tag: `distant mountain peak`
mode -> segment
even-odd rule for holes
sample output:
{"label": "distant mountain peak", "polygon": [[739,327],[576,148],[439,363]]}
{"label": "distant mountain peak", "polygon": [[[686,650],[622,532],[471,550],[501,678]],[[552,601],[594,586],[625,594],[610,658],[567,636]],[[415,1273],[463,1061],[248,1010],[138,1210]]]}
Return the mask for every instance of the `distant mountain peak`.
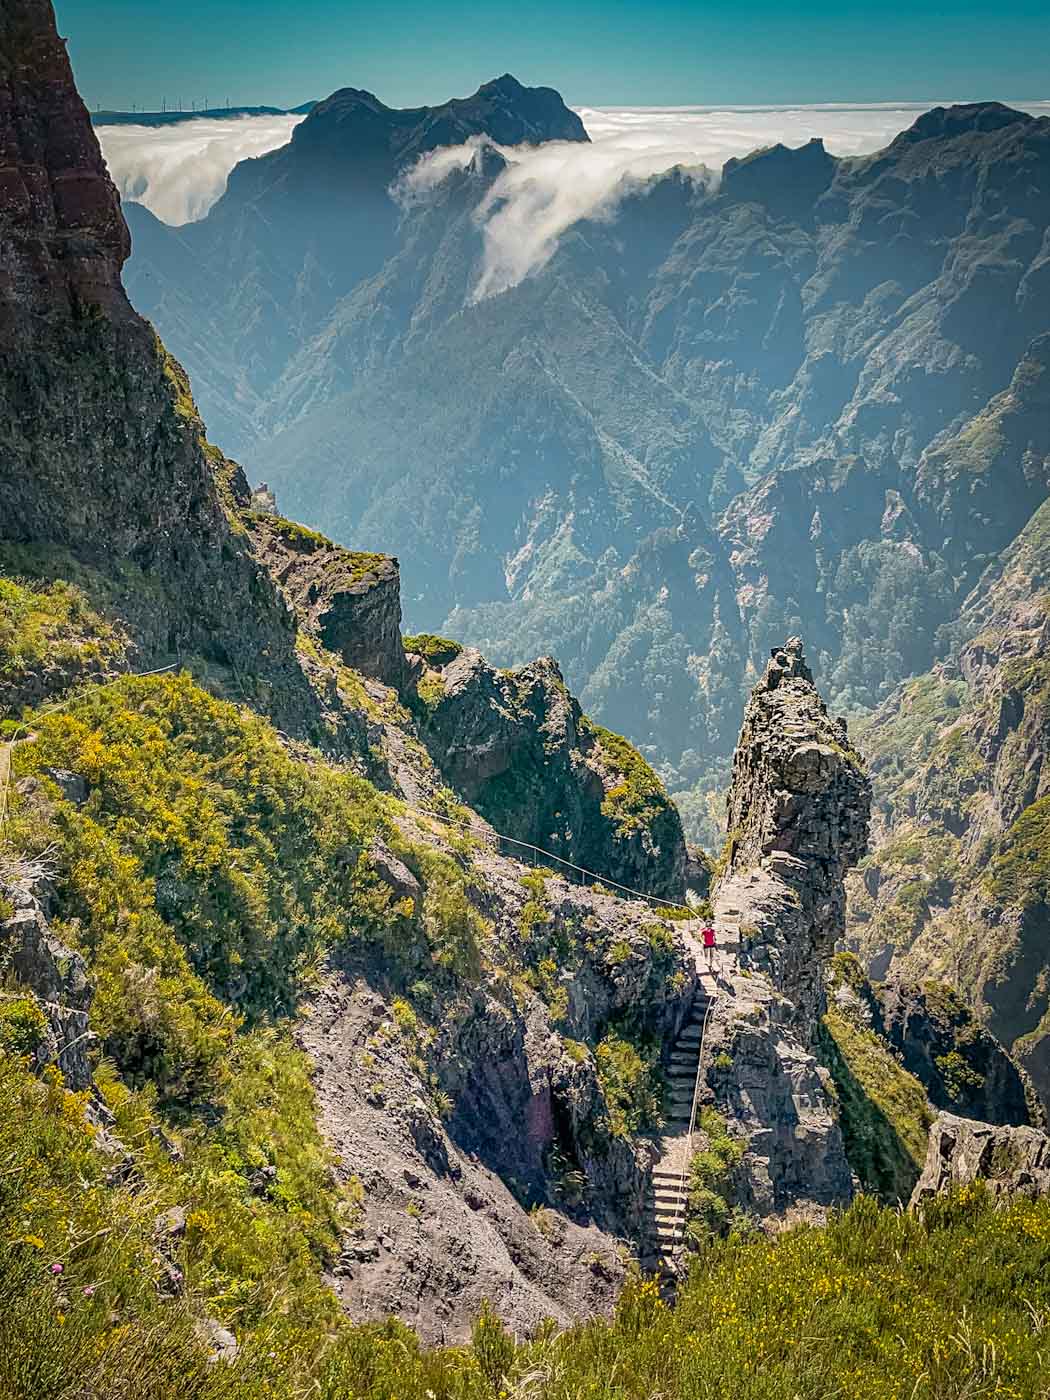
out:
{"label": "distant mountain peak", "polygon": [[508,72],[481,85],[479,92],[497,91],[515,94],[526,90],[519,80]]}
{"label": "distant mountain peak", "polygon": [[214,206],[212,217],[227,218],[230,209],[272,198],[284,206],[293,222],[313,222],[324,217],[333,201],[350,200],[359,209],[361,198],[386,202],[388,189],[404,170],[425,154],[440,148],[461,145],[475,137],[487,137],[498,146],[537,145],[550,141],[588,142],[589,138],[580,117],[566,106],[558,92],[549,87],[526,87],[508,72],[481,85],[473,95],[436,105],[401,109],[388,106],[372,92],[350,86],[339,89],[317,104],[294,130],[289,144],[262,157],[243,161],[230,174],[226,195]]}
{"label": "distant mountain peak", "polygon": [[942,139],[973,133],[987,133],[1014,125],[1034,123],[1039,119],[995,101],[935,107],[919,116],[913,124],[897,138],[898,142],[912,142],[938,138]]}
{"label": "distant mountain peak", "polygon": [[742,158],[730,158],[723,167],[723,187],[735,200],[762,204],[777,214],[790,213],[798,215],[815,201],[828,187],[834,177],[837,160],[825,150],[822,139],[815,137],[799,147],[789,147],[780,143],[756,151]]}

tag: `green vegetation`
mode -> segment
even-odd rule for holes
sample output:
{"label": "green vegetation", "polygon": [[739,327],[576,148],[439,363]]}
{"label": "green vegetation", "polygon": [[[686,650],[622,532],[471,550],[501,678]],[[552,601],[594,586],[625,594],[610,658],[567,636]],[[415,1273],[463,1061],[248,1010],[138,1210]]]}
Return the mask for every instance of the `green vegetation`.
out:
{"label": "green vegetation", "polygon": [[667,794],[659,778],[639,752],[623,737],[603,728],[584,717],[580,724],[581,732],[592,737],[608,767],[620,776],[620,781],[606,791],[601,809],[604,815],[614,821],[619,835],[628,835],[650,825],[668,805]]}
{"label": "green vegetation", "polygon": [[921,1083],[899,1063],[885,1043],[867,1027],[857,1024],[834,1006],[822,1018],[821,1045],[838,1094],[842,1127],[849,1161],[865,1189],[888,1201],[907,1200],[925,1161],[928,1128],[933,1118]]}
{"label": "green vegetation", "polygon": [[946,726],[961,718],[970,691],[965,682],[946,679],[935,673],[927,673],[904,686],[899,708],[880,723],[858,726],[857,735],[869,763],[878,776],[879,788],[884,800],[892,805],[896,796],[933,752]]}
{"label": "green vegetation", "polygon": [[37,1002],[31,997],[12,996],[0,1000],[0,1050],[15,1056],[31,1056],[46,1038],[48,1027],[47,1019]]}
{"label": "green vegetation", "polygon": [[689,1170],[686,1236],[695,1245],[702,1244],[725,1233],[733,1215],[731,1204],[735,1170],[744,1155],[745,1143],[729,1134],[725,1119],[713,1108],[703,1108],[700,1113],[698,1127],[704,1138],[705,1145],[693,1156]]}
{"label": "green vegetation", "polygon": [[611,1028],[598,1043],[594,1052],[598,1076],[607,1108],[609,1129],[614,1136],[626,1137],[658,1127],[662,1118],[663,1081],[659,1067],[659,1047],[652,1045],[639,1045]]}
{"label": "green vegetation", "polygon": [[445,666],[461,654],[463,648],[460,643],[432,634],[423,633],[402,638],[405,651],[423,656],[428,663],[437,668]]}
{"label": "green vegetation", "polygon": [[444,683],[440,675],[429,671],[421,677],[416,688],[416,695],[426,711],[434,710],[440,705],[445,695]]}
{"label": "green vegetation", "polygon": [[[476,969],[488,927],[469,901],[465,873],[453,857],[408,841],[396,826],[397,805],[351,771],[291,757],[267,722],[203,692],[185,675],[123,680],[32,721],[37,740],[17,749],[18,772],[37,774],[52,792],[49,816],[30,806],[15,811],[7,837],[16,851],[32,855],[49,847],[58,865],[58,933],[87,956],[97,988],[92,1025],[129,1084],[153,1087],[168,1110],[225,1091],[232,1049],[241,1030],[289,1016],[325,947],[347,938],[383,947],[392,978],[402,966],[417,981],[420,956],[429,959],[440,981],[454,980]],[[421,901],[403,900],[378,875],[369,851],[380,836],[425,885]],[[86,780],[90,798],[79,808],[61,798],[45,776],[47,767],[66,768]]]}
{"label": "green vegetation", "polygon": [[1028,907],[1037,903],[1046,903],[1050,897],[1050,797],[1043,797],[1028,807],[1006,832],[1001,841],[1001,852],[993,861],[985,882],[988,892],[1000,904]]}
{"label": "green vegetation", "polygon": [[[628,1280],[612,1319],[597,1318],[562,1331],[542,1327],[533,1341],[515,1342],[486,1309],[468,1345],[427,1351],[401,1323],[354,1326],[334,1315],[333,1299],[305,1273],[289,1286],[286,1273],[270,1281],[261,1315],[234,1303],[233,1325],[242,1347],[236,1362],[209,1365],[194,1324],[209,1312],[207,1275],[197,1262],[219,1220],[205,1205],[190,1212],[185,1239],[173,1250],[156,1240],[154,1218],[172,1196],[136,1183],[104,1187],[105,1158],[91,1147],[78,1100],[0,1060],[0,1346],[0,1393],[26,1400],[82,1395],[159,1400],[297,1400],[310,1393],[322,1400],[497,1400],[500,1394],[542,1393],[544,1400],[649,1400],[718,1400],[743,1393],[755,1400],[951,1400],[984,1395],[1009,1400],[1046,1396],[1045,1332],[1050,1316],[1050,1201],[1018,1201],[999,1209],[975,1186],[912,1214],[886,1209],[863,1197],[825,1229],[799,1227],[776,1238],[711,1242],[699,1255],[673,1309],[661,1301],[656,1283]],[[171,1288],[169,1265],[185,1273],[178,1294]],[[255,1201],[241,1209],[261,1215],[266,1207]]]}
{"label": "green vegetation", "polygon": [[712,869],[712,879],[717,882],[727,873],[731,866],[743,835],[742,827],[736,827],[728,832],[719,855],[714,862]]}
{"label": "green vegetation", "polygon": [[33,585],[0,577],[0,696],[8,685],[15,687],[46,662],[48,670],[67,673],[70,681],[80,673],[98,671],[116,662],[123,654],[125,645],[115,629],[93,609],[79,586],[61,580]]}
{"label": "green vegetation", "polygon": [[341,579],[347,583],[356,583],[386,561],[388,556],[379,553],[364,551],[350,551],[336,544],[319,532],[281,516],[268,513],[248,512],[246,518],[250,518],[267,530],[273,533],[298,552],[311,554],[320,551],[331,553],[333,565],[338,565]]}

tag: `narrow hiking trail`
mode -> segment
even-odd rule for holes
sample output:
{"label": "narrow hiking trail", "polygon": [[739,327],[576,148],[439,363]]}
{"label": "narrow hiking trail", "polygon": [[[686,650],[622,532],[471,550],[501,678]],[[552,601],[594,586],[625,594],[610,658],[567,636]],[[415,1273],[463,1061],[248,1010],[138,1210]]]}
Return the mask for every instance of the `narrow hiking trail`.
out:
{"label": "narrow hiking trail", "polygon": [[689,1015],[676,1037],[666,1068],[670,1086],[667,1118],[659,1143],[660,1155],[651,1172],[646,1220],[649,1238],[649,1252],[642,1257],[643,1266],[671,1277],[675,1274],[683,1240],[688,1194],[688,1179],[702,1079],[702,1061],[705,1056],[705,1035],[716,999],[726,994],[718,976],[732,957],[720,932],[719,945],[709,969],[704,951],[692,936],[684,935],[697,967],[698,984]]}

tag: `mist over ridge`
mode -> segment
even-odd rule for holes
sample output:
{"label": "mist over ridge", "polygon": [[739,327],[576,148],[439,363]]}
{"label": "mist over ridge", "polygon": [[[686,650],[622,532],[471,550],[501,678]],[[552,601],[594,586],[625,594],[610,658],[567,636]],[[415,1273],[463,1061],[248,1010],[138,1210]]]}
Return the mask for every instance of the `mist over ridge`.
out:
{"label": "mist over ridge", "polygon": [[[934,102],[843,104],[647,108],[576,106],[591,143],[545,142],[542,146],[500,147],[507,169],[476,211],[486,241],[486,261],[470,297],[477,299],[504,291],[545,264],[565,231],[580,219],[611,216],[620,198],[642,182],[680,165],[709,186],[727,161],[780,142],[793,148],[819,138],[833,156],[859,156],[882,149]],[[196,119],[165,127],[103,125],[96,129],[108,164],[123,198],[140,202],[165,223],[178,225],[203,219],[223,193],[234,165],[283,146],[302,119],[300,114]],[[400,184],[399,195],[421,196],[453,169],[466,167],[486,137],[443,148],[425,155]],[[1034,115],[1050,114],[1050,101],[1009,104]]]}

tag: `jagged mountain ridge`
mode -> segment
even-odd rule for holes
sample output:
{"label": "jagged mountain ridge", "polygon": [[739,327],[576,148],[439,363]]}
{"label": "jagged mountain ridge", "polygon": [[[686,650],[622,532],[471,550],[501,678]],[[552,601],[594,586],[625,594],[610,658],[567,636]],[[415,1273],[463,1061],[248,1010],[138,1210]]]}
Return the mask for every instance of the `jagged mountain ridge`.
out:
{"label": "jagged mountain ridge", "polygon": [[[430,108],[390,109],[369,92],[345,87],[316,105],[294,131],[289,145],[238,165],[230,174],[226,191],[204,220],[172,231],[139,205],[127,206],[143,255],[141,308],[158,326],[178,358],[202,362],[205,417],[222,427],[230,450],[236,452],[251,439],[250,420],[262,410],[282,375],[294,379],[292,367],[303,346],[324,335],[331,310],[381,269],[397,237],[400,207],[389,191],[396,178],[428,151],[483,135],[505,143],[588,140],[579,118],[549,89],[524,87],[508,74],[481,86],[473,96]],[[184,267],[196,269],[191,279],[181,274]]]}
{"label": "jagged mountain ridge", "polygon": [[[270,364],[267,402],[250,426],[219,381],[229,373],[211,363],[224,315],[205,259],[199,298],[172,307],[164,279],[193,230],[167,231],[132,209],[141,251],[130,264],[131,293],[197,367],[207,414],[233,429],[254,471],[273,481],[286,505],[339,537],[393,541],[408,564],[407,605],[412,626],[442,627],[505,662],[553,650],[591,710],[641,743],[677,788],[711,786],[711,756],[727,759],[739,718],[739,691],[777,636],[801,629],[811,638],[817,673],[840,703],[868,706],[937,655],[937,635],[992,556],[1014,536],[1047,487],[1040,456],[1024,457],[1038,418],[1015,409],[999,457],[970,453],[974,422],[997,417],[1047,327],[1049,122],[991,103],[929,112],[879,154],[837,160],[816,143],[732,162],[714,191],[676,171],[625,194],[612,219],[574,226],[544,269],[501,296],[468,304],[484,250],[473,214],[503,166],[491,155],[449,175],[429,199],[405,208],[374,273],[317,305],[324,327]],[[237,348],[250,378],[257,347],[250,337]],[[253,259],[269,256],[266,235],[249,235]],[[650,697],[644,718],[633,703],[640,690]]]}
{"label": "jagged mountain ridge", "polygon": [[[0,476],[0,720],[4,812],[0,866],[0,1075],[31,1117],[48,1085],[117,1195],[145,1192],[181,1223],[152,1241],[161,1303],[199,1284],[188,1233],[242,1231],[255,1242],[220,1245],[212,1260],[254,1298],[270,1272],[319,1318],[336,1302],[320,1271],[359,1302],[345,1280],[363,1271],[370,1306],[416,1318],[403,1296],[404,1277],[424,1265],[420,1324],[429,1340],[465,1335],[486,1294],[524,1327],[608,1307],[623,1270],[618,1241],[637,1230],[647,1156],[632,1134],[658,1107],[647,1040],[682,1021],[695,980],[667,922],[649,906],[548,879],[493,851],[493,831],[449,789],[474,767],[543,794],[542,811],[500,809],[523,838],[559,845],[601,872],[682,899],[686,852],[678,818],[647,764],[621,739],[590,728],[551,663],[497,680],[523,697],[513,716],[482,699],[465,725],[425,726],[425,656],[402,642],[397,560],[339,548],[250,496],[238,467],[206,441],[185,375],[123,296],[120,275],[128,238],[47,0],[20,0],[0,16],[0,141],[6,161],[0,227],[7,277],[0,285],[0,401],[5,409]],[[526,1206],[557,1201],[564,1174],[583,1180],[553,1243],[530,1220]],[[143,1088],[141,1139],[161,1142],[162,1165],[125,1139],[118,1112]],[[351,1017],[340,1037],[310,1041],[304,1021],[330,1007]],[[600,1044],[634,1075],[625,1097],[598,1069]],[[429,1187],[434,1209],[424,1228],[399,1231]],[[375,1237],[396,1240],[392,1262],[370,1272]],[[361,1163],[366,1123],[388,1147],[379,1170],[375,1139]],[[370,1187],[367,1208],[351,1188],[359,1167]],[[236,1084],[247,1075],[255,1105],[236,1104]],[[219,1125],[224,1140],[223,1186],[214,1177]],[[508,1127],[523,1115],[533,1124],[525,1138]],[[81,1186],[62,1183],[76,1215]],[[163,676],[127,676],[166,663]],[[315,1062],[320,1106],[306,1069]]]}
{"label": "jagged mountain ridge", "polygon": [[[972,592],[951,628],[952,652],[934,670],[901,686],[874,714],[862,741],[871,758],[876,797],[874,850],[851,888],[850,938],[879,973],[895,965],[914,977],[929,975],[952,981],[1029,1068],[1046,1103],[1050,1101],[1050,1009],[1047,1002],[1047,928],[1044,809],[1046,802],[1047,631],[1050,507],[1045,502]],[[1049,377],[1044,362],[1038,362],[1042,395]]]}
{"label": "jagged mountain ridge", "polygon": [[[398,637],[397,563],[388,556],[354,554],[274,514],[264,493],[249,501],[235,466],[205,442],[185,379],[118,297],[120,238],[100,252],[89,221],[58,218],[47,198],[0,221],[3,243],[47,273],[50,289],[28,308],[50,324],[33,339],[24,287],[3,288],[12,333],[1,369],[17,435],[2,461],[6,493],[23,506],[0,550],[0,668],[6,709],[61,696],[2,725],[5,822],[0,838],[0,1131],[5,1168],[0,1196],[0,1385],[22,1394],[75,1385],[86,1394],[348,1393],[392,1351],[426,1380],[448,1361],[422,1352],[404,1329],[352,1329],[337,1308],[417,1320],[429,1341],[466,1335],[483,1297],[548,1348],[546,1324],[610,1307],[624,1271],[621,1242],[640,1238],[650,1145],[643,1130],[659,1118],[657,1058],[682,1025],[696,981],[689,943],[659,911],[523,867],[492,850],[485,827],[443,787],[434,757],[487,724],[484,764],[531,724],[557,745],[566,732],[590,758],[609,741],[583,721],[550,662],[500,677],[439,637]],[[829,720],[795,639],[777,651],[750,704],[729,805],[742,818],[723,896],[764,872],[797,916],[741,927],[743,976],[720,974],[721,1032],[704,1091],[732,1115],[735,1147],[716,1113],[701,1130],[741,1171],[706,1195],[725,1210],[733,1198],[773,1221],[847,1200],[852,1187],[830,1086],[812,1047],[825,953],[839,930],[842,874],[863,845],[868,787],[841,724]],[[18,0],[0,17],[5,89],[24,98],[28,75],[57,97],[53,135],[87,129],[48,3]],[[667,802],[640,756],[616,741],[581,783],[601,807],[656,836]],[[71,152],[15,163],[16,188],[62,194],[82,175],[112,229],[114,204],[87,136]],[[211,644],[201,679],[238,702],[221,701],[186,674],[122,678],[130,660],[157,653],[163,611],[187,643]],[[452,1354],[487,1389],[505,1380],[515,1342],[484,1312],[469,1347]],[[53,373],[63,379],[62,412],[84,429],[53,463],[54,431],[20,390]],[[457,730],[439,710],[476,676],[499,700]],[[136,554],[132,578],[100,548],[107,510]],[[625,1294],[623,1312],[663,1314],[652,1284]],[[63,275],[85,247],[99,261],[86,282]],[[47,506],[48,471],[66,467],[71,484]],[[111,429],[107,472],[90,437],[99,421]],[[229,632],[240,625],[259,655],[230,654]],[[436,705],[433,731],[397,701]],[[138,416],[135,435],[120,440],[121,408]],[[264,654],[275,615],[285,644]],[[287,712],[297,732],[279,733],[270,719]],[[305,741],[326,730],[327,754]],[[178,514],[183,493],[201,510]]]}

